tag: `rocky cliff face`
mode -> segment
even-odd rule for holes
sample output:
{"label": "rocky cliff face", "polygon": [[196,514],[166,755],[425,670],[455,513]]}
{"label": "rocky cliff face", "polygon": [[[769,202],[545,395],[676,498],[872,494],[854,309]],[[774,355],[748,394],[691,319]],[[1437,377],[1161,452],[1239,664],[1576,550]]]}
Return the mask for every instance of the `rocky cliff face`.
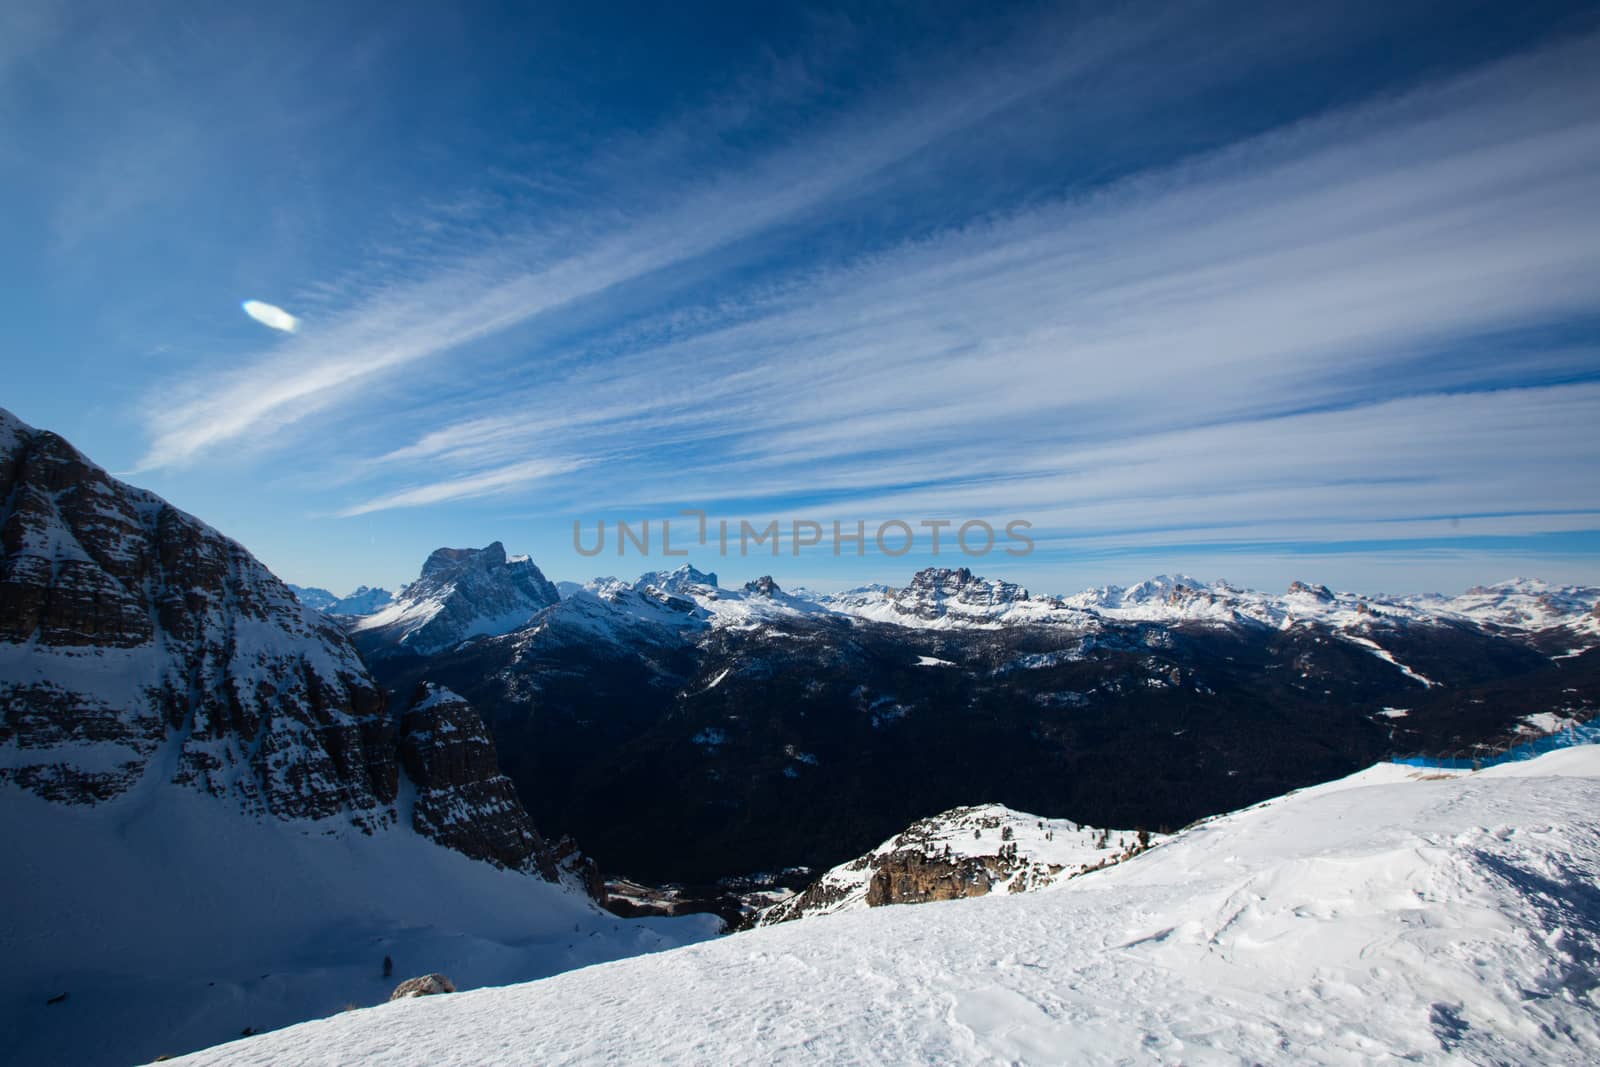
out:
{"label": "rocky cliff face", "polygon": [[[145,781],[191,787],[234,802],[247,814],[325,821],[373,832],[397,825],[403,766],[412,825],[419,833],[470,857],[592,889],[593,873],[569,841],[551,848],[534,828],[512,784],[501,774],[491,738],[475,710],[449,691],[425,686],[399,721],[337,623],[305,605],[242,546],[155,496],[114,479],[55,434],[33,429],[0,410],[0,777],[52,801],[82,804],[111,800]],[[452,559],[436,552],[431,573],[460,573],[461,566],[516,568],[504,561]],[[512,571],[529,596],[543,593],[532,565]]]}
{"label": "rocky cliff face", "polygon": [[90,802],[116,796],[142,777],[163,751],[163,773],[211,793],[237,797],[247,809],[288,818],[346,818],[369,831],[389,821],[397,780],[392,733],[381,694],[336,625],[302,608],[292,593],[241,546],[155,496],[117,481],[54,433],[37,431],[0,410],[0,745],[6,750],[0,780],[12,780],[51,800]]}
{"label": "rocky cliff face", "polygon": [[510,780],[501,774],[492,739],[478,713],[462,698],[444,687],[421,684],[400,722],[400,755],[403,768],[417,791],[412,804],[412,823],[417,832],[466,855],[512,869],[537,871],[553,881],[558,877],[554,854],[534,827]]}
{"label": "rocky cliff face", "polygon": [[423,656],[449,648],[469,638],[509,633],[526,625],[536,613],[561,601],[557,589],[527,557],[508,558],[502,544],[497,541],[481,549],[439,548],[426,559],[419,579],[403,589],[393,602],[356,622],[351,631],[364,651],[379,653],[400,649]]}

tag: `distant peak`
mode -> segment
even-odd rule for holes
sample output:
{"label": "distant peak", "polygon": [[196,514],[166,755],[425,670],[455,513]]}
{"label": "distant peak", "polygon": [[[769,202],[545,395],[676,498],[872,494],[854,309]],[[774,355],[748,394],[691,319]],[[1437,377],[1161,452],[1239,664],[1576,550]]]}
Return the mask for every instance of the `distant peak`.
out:
{"label": "distant peak", "polygon": [[669,571],[655,571],[643,573],[634,584],[634,588],[641,590],[647,587],[654,587],[664,592],[679,592],[687,585],[700,585],[715,588],[719,585],[718,575],[714,572],[702,572],[690,564],[685,563]]}
{"label": "distant peak", "polygon": [[750,594],[769,598],[777,596],[782,591],[771,575],[765,575],[744,584],[744,591]]}

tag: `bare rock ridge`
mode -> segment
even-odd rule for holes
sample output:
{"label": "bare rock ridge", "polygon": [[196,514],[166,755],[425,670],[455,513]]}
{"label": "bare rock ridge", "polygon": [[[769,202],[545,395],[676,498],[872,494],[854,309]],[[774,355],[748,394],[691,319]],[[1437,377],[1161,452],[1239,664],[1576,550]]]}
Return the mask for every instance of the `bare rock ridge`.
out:
{"label": "bare rock ridge", "polygon": [[[410,817],[417,832],[470,857],[553,879],[587,882],[586,862],[568,842],[552,849],[537,832],[510,781],[501,775],[490,735],[476,712],[453,692],[425,686],[399,721],[337,622],[301,604],[291,590],[237,543],[150,493],[117,481],[56,434],[34,429],[0,409],[0,782],[10,781],[56,803],[91,804],[116,797],[151,775],[235,802],[243,814],[334,821],[371,833],[396,825],[402,775],[415,785]],[[497,562],[435,555],[433,571],[506,565],[502,551]],[[542,596],[542,577],[530,566],[520,571],[526,588]]]}

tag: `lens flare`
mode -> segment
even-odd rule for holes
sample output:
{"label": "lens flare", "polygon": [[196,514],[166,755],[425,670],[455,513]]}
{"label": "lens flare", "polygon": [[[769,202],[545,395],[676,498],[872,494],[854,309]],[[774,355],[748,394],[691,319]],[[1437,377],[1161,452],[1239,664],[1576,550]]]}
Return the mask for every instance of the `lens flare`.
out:
{"label": "lens flare", "polygon": [[299,323],[297,318],[277,306],[256,300],[245,300],[241,305],[246,314],[257,321],[270,328],[284,332],[293,333],[297,331]]}

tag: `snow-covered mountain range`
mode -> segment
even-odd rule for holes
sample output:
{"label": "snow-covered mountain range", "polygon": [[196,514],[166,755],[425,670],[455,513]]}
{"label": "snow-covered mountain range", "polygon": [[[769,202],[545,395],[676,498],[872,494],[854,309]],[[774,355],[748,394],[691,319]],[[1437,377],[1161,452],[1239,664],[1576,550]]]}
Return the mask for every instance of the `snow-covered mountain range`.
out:
{"label": "snow-covered mountain range", "polygon": [[[1511,740],[1538,724],[1583,721],[1600,710],[1600,590],[1514,581],[1456,598],[1362,596],[1297,582],[1278,595],[1177,575],[1062,597],[1036,595],[1013,583],[951,568],[924,569],[903,586],[872,586],[837,594],[786,591],[768,575],[731,588],[688,564],[628,580],[602,577],[571,588],[511,631],[467,638],[424,656],[373,659],[379,679],[398,692],[431,680],[460,692],[484,713],[506,769],[540,823],[577,836],[611,876],[702,885],[800,866],[825,869],[850,860],[929,813],[991,802],[1096,826],[1168,828],[1360,766],[1386,754],[1453,751]],[[635,797],[674,795],[673,810],[639,805]],[[1118,784],[1132,775],[1151,783],[1137,792]]]}
{"label": "snow-covered mountain range", "polygon": [[1455,776],[1386,765],[1199,824],[1132,859],[1034,893],[865,910],[766,927],[711,943],[588,969],[529,984],[402,1002],[341,1015],[213,1049],[181,1061],[199,1067],[247,1067],[288,1062],[379,1063],[402,1047],[410,1058],[441,1066],[503,1062],[879,1062],[912,1063],[1136,1062],[1251,1063],[1589,1063],[1600,1040],[1593,962],[1600,957],[1600,834],[1592,815],[1600,801],[1600,747],[1586,746],[1479,773]]}
{"label": "snow-covered mountain range", "polygon": [[302,604],[315,610],[337,615],[361,616],[371,614],[392,602],[393,596],[388,590],[362,585],[346,596],[341,597],[324,588],[316,587],[305,587],[289,584],[288,587]]}

